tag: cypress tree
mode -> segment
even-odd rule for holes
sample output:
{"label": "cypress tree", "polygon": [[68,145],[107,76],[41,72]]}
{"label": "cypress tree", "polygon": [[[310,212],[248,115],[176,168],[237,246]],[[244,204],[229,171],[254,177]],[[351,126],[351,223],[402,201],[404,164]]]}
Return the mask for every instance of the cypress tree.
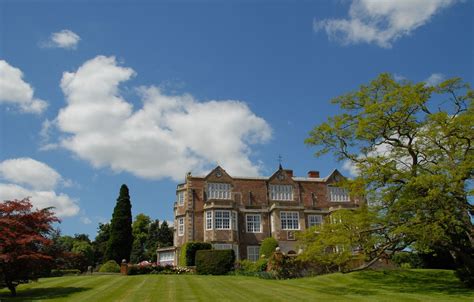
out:
{"label": "cypress tree", "polygon": [[119,264],[124,258],[129,262],[133,242],[132,227],[132,222],[131,205],[128,187],[124,183],[120,189],[120,193],[113,213],[110,228],[110,237],[107,245],[106,256],[107,260],[114,260]]}

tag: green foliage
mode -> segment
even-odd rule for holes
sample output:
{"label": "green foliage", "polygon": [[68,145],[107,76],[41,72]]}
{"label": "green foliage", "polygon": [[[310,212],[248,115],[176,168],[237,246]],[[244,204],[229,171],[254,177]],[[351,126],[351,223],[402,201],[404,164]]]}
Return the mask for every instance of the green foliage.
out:
{"label": "green foliage", "polygon": [[158,248],[172,246],[173,244],[173,229],[169,227],[167,221],[163,221],[161,224],[158,234],[157,239],[157,246]]}
{"label": "green foliage", "polygon": [[287,279],[291,278],[302,277],[305,263],[296,258],[285,255],[280,252],[274,252],[268,260],[267,267],[267,271],[276,279]]}
{"label": "green foliage", "polygon": [[403,268],[422,268],[423,266],[423,260],[417,253],[413,252],[407,252],[401,251],[403,252],[398,252],[394,253],[391,257],[391,261]]}
{"label": "green foliage", "polygon": [[[79,240],[81,241],[75,241],[71,250],[71,252],[82,255],[85,259],[87,265],[93,265],[94,263],[94,253],[93,248],[91,244],[85,241]],[[86,270],[81,268],[82,272]]]}
{"label": "green foliage", "polygon": [[297,258],[303,261],[308,261],[317,263],[323,267],[328,272],[336,270],[340,271],[344,271],[351,268],[350,263],[357,257],[366,257],[363,253],[356,256],[353,255],[353,250],[368,251],[379,243],[379,237],[371,235],[369,230],[373,227],[373,219],[365,206],[352,210],[342,209],[332,213],[329,219],[321,225],[312,227],[297,235],[300,244],[303,248],[303,252]]}
{"label": "green foliage", "polygon": [[94,251],[94,262],[97,263],[103,263],[105,260],[105,254],[107,246],[108,241],[110,237],[110,223],[104,223],[106,224],[99,223],[97,235],[96,235],[95,239],[92,243],[92,244]]}
{"label": "green foliage", "polygon": [[212,245],[210,243],[202,242],[195,242],[192,241],[185,243],[181,248],[179,263],[182,266],[194,266],[195,264],[195,259],[196,251],[201,250],[207,250],[212,249]]}
{"label": "green foliage", "polygon": [[120,189],[120,193],[113,213],[110,228],[110,237],[107,244],[106,255],[106,259],[115,260],[117,263],[121,263],[122,259],[129,261],[133,242],[132,227],[131,202],[130,201],[129,191],[126,185],[122,185]]}
{"label": "green foliage", "polygon": [[317,147],[316,156],[331,152],[339,159],[352,163],[359,173],[357,177],[341,184],[349,189],[354,197],[364,197],[370,205],[369,209],[376,218],[367,232],[378,241],[376,245],[363,252],[371,261],[383,255],[384,251],[398,251],[410,247],[420,252],[429,252],[433,247],[442,248],[455,256],[457,267],[463,268],[474,276],[474,267],[468,259],[473,259],[473,249],[470,239],[474,237],[472,224],[469,212],[474,212],[468,197],[473,195],[472,184],[474,173],[474,151],[472,147],[474,139],[474,92],[469,85],[458,78],[449,79],[435,86],[429,86],[425,83],[397,82],[388,74],[383,74],[367,85],[362,85],[359,90],[334,98],[333,103],[339,105],[343,112],[330,118],[311,131],[305,143]]}
{"label": "green foliage", "polygon": [[113,260],[109,260],[100,267],[99,272],[103,272],[118,273],[120,272],[120,267],[118,263],[117,265],[117,262]]}
{"label": "green foliage", "polygon": [[144,260],[148,260],[146,254],[146,248],[145,248],[151,221],[150,217],[144,214],[138,214],[135,219],[132,225],[132,231],[134,240],[132,245],[132,249],[130,259],[130,263],[136,263],[140,262]]}
{"label": "green foliage", "polygon": [[127,273],[128,275],[132,275],[155,274],[189,274],[193,272],[191,269],[184,267],[177,267],[169,265],[165,266],[153,265],[138,265],[134,264],[134,265],[129,266]]}
{"label": "green foliage", "polygon": [[57,277],[75,275],[80,275],[81,273],[81,271],[77,269],[66,269],[62,270],[54,269],[50,271],[49,277]]}
{"label": "green foliage", "polygon": [[241,260],[239,263],[239,267],[238,271],[241,273],[248,273],[248,274],[264,272],[265,271],[267,267],[268,259],[262,258],[256,261],[245,260]]}
{"label": "green foliage", "polygon": [[260,248],[259,256],[261,257],[270,258],[273,254],[278,246],[278,242],[275,238],[271,237],[268,237],[263,240],[261,245]]}
{"label": "green foliage", "polygon": [[204,275],[222,275],[226,274],[232,270],[234,266],[235,259],[235,255],[233,250],[196,250],[196,256],[195,260],[196,264],[196,273]]}
{"label": "green foliage", "polygon": [[146,251],[147,259],[151,259],[156,262],[156,249],[162,247],[167,247],[173,245],[173,230],[169,227],[167,222],[163,221],[160,226],[158,219],[150,223],[148,235],[145,246],[146,246]]}

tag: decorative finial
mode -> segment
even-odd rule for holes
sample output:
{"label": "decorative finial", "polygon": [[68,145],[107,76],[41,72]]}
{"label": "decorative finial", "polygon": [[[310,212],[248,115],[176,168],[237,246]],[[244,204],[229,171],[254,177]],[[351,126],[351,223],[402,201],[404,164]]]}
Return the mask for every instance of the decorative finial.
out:
{"label": "decorative finial", "polygon": [[282,168],[282,157],[279,153],[278,157],[279,167],[280,171]]}

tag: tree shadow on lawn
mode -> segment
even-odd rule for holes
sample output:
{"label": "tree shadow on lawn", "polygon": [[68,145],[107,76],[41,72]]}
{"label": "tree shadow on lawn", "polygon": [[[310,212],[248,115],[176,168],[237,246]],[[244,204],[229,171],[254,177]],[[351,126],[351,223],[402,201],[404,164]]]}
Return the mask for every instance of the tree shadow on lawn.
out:
{"label": "tree shadow on lawn", "polygon": [[86,291],[92,288],[80,287],[50,287],[48,288],[39,288],[21,289],[17,291],[17,297],[11,297],[10,292],[4,292],[0,294],[0,301],[24,301],[41,300],[45,300],[57,298],[65,298],[75,293]]}
{"label": "tree shadow on lawn", "polygon": [[450,271],[426,271],[420,272],[408,270],[390,270],[386,271],[367,271],[352,273],[354,281],[337,286],[324,286],[324,288],[318,288],[318,292],[341,296],[354,295],[368,296],[381,294],[381,290],[383,291],[402,294],[404,293],[424,295],[440,294],[460,296],[473,297],[474,293],[471,289],[464,287],[462,283],[454,277]]}
{"label": "tree shadow on lawn", "polygon": [[388,270],[384,271],[369,271],[353,273],[355,274],[354,278],[370,285],[371,287],[389,291],[404,293],[419,294],[435,294],[460,295],[473,296],[473,292],[472,289],[467,288],[454,276],[453,276],[451,271],[434,270],[432,271],[425,270],[421,271],[407,270]]}

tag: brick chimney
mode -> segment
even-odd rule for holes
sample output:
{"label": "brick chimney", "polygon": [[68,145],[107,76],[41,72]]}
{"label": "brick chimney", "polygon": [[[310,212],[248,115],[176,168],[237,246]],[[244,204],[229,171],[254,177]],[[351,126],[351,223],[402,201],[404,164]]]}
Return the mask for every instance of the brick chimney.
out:
{"label": "brick chimney", "polygon": [[307,175],[309,179],[310,178],[319,178],[320,176],[320,175],[319,171],[308,171]]}
{"label": "brick chimney", "polygon": [[293,170],[285,170],[286,174],[290,177],[293,177]]}

